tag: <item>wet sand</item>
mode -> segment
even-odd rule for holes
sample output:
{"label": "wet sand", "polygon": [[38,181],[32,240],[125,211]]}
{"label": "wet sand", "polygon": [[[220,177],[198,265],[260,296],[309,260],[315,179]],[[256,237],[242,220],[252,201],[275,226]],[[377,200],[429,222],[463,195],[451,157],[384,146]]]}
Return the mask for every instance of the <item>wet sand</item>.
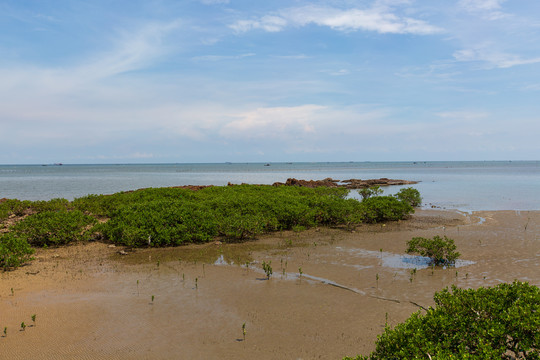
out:
{"label": "wet sand", "polygon": [[[481,212],[470,214],[442,211],[423,210],[416,213],[411,220],[384,225],[364,225],[351,232],[344,229],[313,229],[302,233],[286,232],[265,236],[256,241],[240,244],[208,244],[166,249],[145,249],[119,255],[120,248],[98,243],[82,244],[56,249],[39,250],[33,263],[11,272],[0,273],[0,333],[7,325],[7,336],[0,337],[0,359],[339,359],[346,355],[367,354],[373,349],[377,335],[383,331],[386,321],[392,326],[405,320],[411,313],[433,304],[433,293],[453,284],[463,287],[491,286],[516,279],[540,286],[540,212]],[[431,237],[435,235],[446,235],[454,239],[464,261],[457,269],[423,268],[416,258],[403,257],[407,241],[414,236]],[[267,281],[261,266],[263,261],[272,263],[273,275]],[[20,323],[28,324],[26,330],[21,332]],[[245,341],[242,332],[243,322],[246,326]],[[36,313],[35,327],[30,318]]]}

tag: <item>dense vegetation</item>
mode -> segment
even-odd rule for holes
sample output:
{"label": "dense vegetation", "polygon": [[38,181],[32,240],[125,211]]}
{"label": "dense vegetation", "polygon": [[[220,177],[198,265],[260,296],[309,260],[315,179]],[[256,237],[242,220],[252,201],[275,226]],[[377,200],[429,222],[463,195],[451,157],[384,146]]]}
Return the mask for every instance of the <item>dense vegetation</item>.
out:
{"label": "dense vegetation", "polygon": [[32,259],[31,255],[35,252],[34,251],[26,240],[25,238],[16,236],[10,232],[6,234],[0,234],[0,268],[6,270],[17,267]]}
{"label": "dense vegetation", "polygon": [[408,253],[416,253],[431,259],[431,265],[440,266],[453,266],[460,255],[460,253],[456,251],[456,246],[453,239],[451,239],[445,236],[442,239],[439,235],[432,237],[432,239],[420,237],[415,237],[407,242],[408,247],[406,251]]}
{"label": "dense vegetation", "polygon": [[360,360],[399,359],[491,359],[540,359],[540,288],[517,281],[511,284],[501,284],[493,288],[459,289],[454,286],[451,291],[445,289],[433,296],[437,307],[428,309],[426,314],[414,313],[408,320],[392,329],[387,327],[384,333],[378,337],[375,351],[367,357],[359,356],[353,359]]}
{"label": "dense vegetation", "polygon": [[314,188],[283,186],[247,185],[208,187],[195,191],[183,188],[158,188],[104,195],[89,195],[70,202],[64,199],[54,199],[50,201],[31,201],[5,200],[0,203],[0,221],[15,217],[23,218],[8,228],[10,239],[15,238],[35,246],[55,246],[92,238],[99,238],[118,244],[135,247],[146,246],[167,246],[209,241],[217,237],[227,241],[237,241],[252,238],[264,233],[283,230],[300,230],[316,226],[344,226],[350,228],[362,222],[373,223],[403,219],[414,211],[410,201],[400,199],[399,193],[395,196],[372,196],[361,201],[347,198],[348,190],[341,188]]}

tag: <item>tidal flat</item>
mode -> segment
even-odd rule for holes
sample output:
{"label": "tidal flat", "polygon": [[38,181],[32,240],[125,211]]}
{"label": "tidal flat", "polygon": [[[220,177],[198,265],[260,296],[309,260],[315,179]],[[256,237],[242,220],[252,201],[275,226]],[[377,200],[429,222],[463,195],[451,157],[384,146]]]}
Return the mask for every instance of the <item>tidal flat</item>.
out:
{"label": "tidal flat", "polygon": [[[0,273],[0,328],[7,327],[7,335],[0,338],[1,357],[12,359],[215,359],[340,359],[345,355],[367,354],[374,349],[376,339],[387,323],[392,327],[408,318],[410,314],[433,305],[433,293],[452,285],[465,288],[475,288],[519,280],[540,286],[540,211],[500,211],[463,213],[455,211],[417,210],[412,219],[384,224],[359,225],[355,230],[320,227],[301,232],[285,231],[262,236],[252,241],[229,244],[218,242],[169,248],[131,250],[98,242],[81,243],[59,248],[40,249],[35,253],[36,260],[13,271]],[[445,235],[455,240],[462,262],[455,268],[433,268],[422,266],[422,260],[405,256],[406,242],[416,236],[431,237],[435,235]],[[262,262],[271,264],[273,272],[268,280],[262,269]],[[23,321],[28,325],[23,332],[20,326]],[[35,324],[30,318],[36,313]]]}

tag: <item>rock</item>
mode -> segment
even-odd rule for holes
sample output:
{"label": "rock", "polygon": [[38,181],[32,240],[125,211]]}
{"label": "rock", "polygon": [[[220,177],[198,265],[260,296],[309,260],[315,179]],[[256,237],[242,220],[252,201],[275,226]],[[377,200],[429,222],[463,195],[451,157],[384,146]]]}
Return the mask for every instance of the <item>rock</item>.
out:
{"label": "rock", "polygon": [[313,188],[318,187],[344,187],[348,189],[357,189],[366,188],[374,186],[408,185],[418,183],[417,181],[401,180],[384,178],[363,180],[361,179],[350,179],[341,181],[330,178],[328,178],[321,180],[301,180],[293,178],[289,178],[285,183],[275,182],[272,186],[296,186]]}

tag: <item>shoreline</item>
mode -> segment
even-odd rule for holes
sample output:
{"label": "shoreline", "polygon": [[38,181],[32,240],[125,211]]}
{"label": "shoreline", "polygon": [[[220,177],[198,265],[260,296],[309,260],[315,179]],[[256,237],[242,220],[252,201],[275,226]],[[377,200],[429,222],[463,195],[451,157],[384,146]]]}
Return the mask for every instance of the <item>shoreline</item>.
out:
{"label": "shoreline", "polygon": [[[540,240],[540,211],[487,211],[467,213],[438,210],[420,210],[409,220],[392,223],[360,226],[352,233],[341,229],[319,228],[298,233],[287,232],[264,235],[257,240],[238,244],[213,243],[160,249],[139,249],[126,256],[117,254],[122,248],[96,242],[37,251],[33,262],[14,271],[0,273],[0,327],[8,326],[8,336],[0,338],[5,355],[13,359],[82,358],[105,359],[231,358],[252,359],[341,358],[346,355],[367,354],[374,348],[376,336],[382,332],[387,316],[389,325],[393,326],[405,320],[411,313],[432,305],[433,293],[453,284],[462,287],[491,286],[516,279],[540,286],[535,274],[540,264]],[[456,269],[420,269],[412,276],[410,268],[391,267],[384,262],[392,256],[404,254],[405,242],[414,236],[430,237],[437,234],[452,237],[464,259],[473,263]],[[270,280],[265,280],[261,268],[262,261],[271,262],[274,272]],[[246,322],[246,337],[244,342],[241,326]],[[22,321],[30,326],[23,331],[18,327]],[[36,327],[32,326],[31,314],[36,314]]]}

